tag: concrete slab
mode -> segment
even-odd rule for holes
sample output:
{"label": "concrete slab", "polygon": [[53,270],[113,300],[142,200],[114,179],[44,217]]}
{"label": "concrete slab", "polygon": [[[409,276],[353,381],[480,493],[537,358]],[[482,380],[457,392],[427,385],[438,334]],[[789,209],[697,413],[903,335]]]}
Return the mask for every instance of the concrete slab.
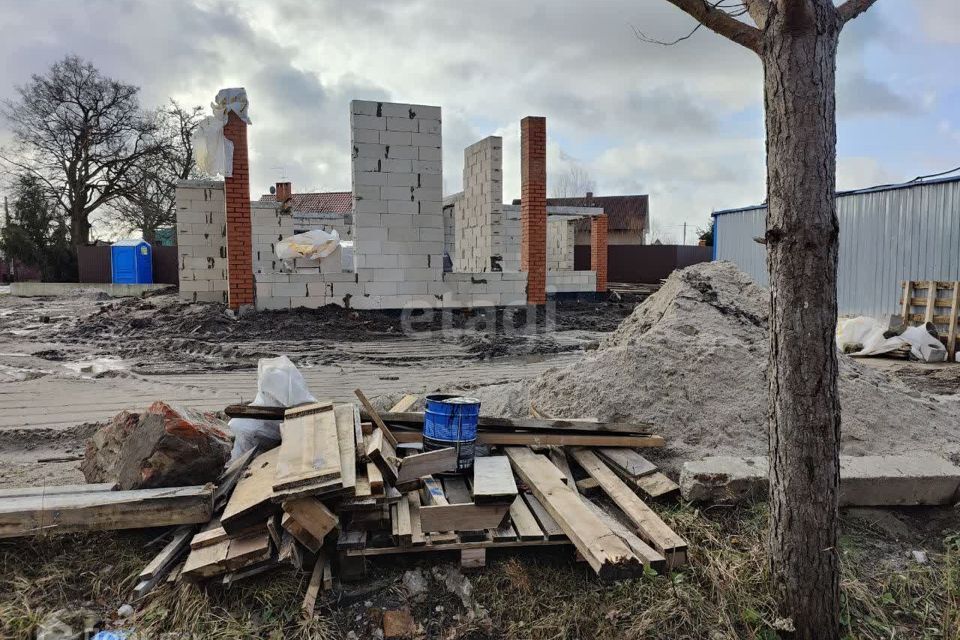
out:
{"label": "concrete slab", "polygon": [[48,297],[70,295],[80,290],[96,290],[104,292],[113,297],[138,297],[148,292],[157,291],[168,288],[173,285],[165,284],[124,284],[102,283],[63,283],[41,282],[18,282],[10,284],[10,295],[24,297]]}
{"label": "concrete slab", "polygon": [[[841,456],[840,463],[841,475],[840,506],[904,506],[953,504],[960,484],[960,468],[936,454],[925,452],[903,455],[853,457]],[[736,502],[765,496],[768,489],[768,468],[766,457],[742,457],[718,456],[685,463],[681,471],[680,484],[683,498],[696,502]]]}

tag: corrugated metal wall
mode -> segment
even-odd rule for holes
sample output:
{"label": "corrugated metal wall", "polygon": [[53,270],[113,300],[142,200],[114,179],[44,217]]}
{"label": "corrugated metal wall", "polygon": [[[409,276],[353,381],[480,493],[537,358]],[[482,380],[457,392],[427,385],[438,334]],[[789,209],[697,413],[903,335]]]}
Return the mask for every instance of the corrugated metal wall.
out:
{"label": "corrugated metal wall", "polygon": [[[840,243],[838,277],[838,304],[841,315],[866,315],[881,318],[897,311],[901,280],[960,280],[960,179],[952,178],[896,188],[880,188],[856,193],[838,194],[837,207],[840,224]],[[717,213],[716,218],[716,259],[733,261],[760,283],[767,285],[765,247],[752,239],[764,235],[766,207]]]}

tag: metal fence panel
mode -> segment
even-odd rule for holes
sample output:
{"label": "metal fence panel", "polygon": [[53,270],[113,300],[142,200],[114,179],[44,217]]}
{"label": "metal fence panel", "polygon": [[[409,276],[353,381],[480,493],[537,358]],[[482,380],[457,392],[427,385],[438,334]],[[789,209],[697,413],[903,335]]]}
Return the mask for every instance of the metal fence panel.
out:
{"label": "metal fence panel", "polygon": [[[960,280],[960,179],[944,179],[895,188],[885,188],[838,195],[837,210],[840,227],[840,242],[838,272],[838,304],[841,315],[865,315],[880,318],[898,312],[901,280]],[[764,235],[766,207],[719,212],[716,216],[716,259],[733,261],[763,286],[768,283],[764,247],[752,239]]]}

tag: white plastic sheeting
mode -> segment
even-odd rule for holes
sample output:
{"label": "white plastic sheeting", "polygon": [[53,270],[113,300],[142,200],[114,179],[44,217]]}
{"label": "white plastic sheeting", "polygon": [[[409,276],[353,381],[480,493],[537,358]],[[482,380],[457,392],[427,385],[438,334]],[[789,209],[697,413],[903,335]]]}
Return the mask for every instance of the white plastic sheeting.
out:
{"label": "white plastic sheeting", "polygon": [[233,154],[233,143],[223,135],[223,129],[227,122],[228,112],[232,111],[246,123],[251,124],[247,111],[248,103],[245,88],[231,88],[220,90],[211,106],[213,114],[199,123],[191,138],[198,166],[204,172],[210,175],[219,175],[232,178]]}
{"label": "white plastic sheeting", "polygon": [[[274,358],[263,358],[258,361],[258,392],[255,399],[249,404],[253,406],[292,407],[317,401],[310,392],[302,375],[293,363],[285,355]],[[227,423],[234,436],[234,443],[231,459],[235,459],[246,451],[258,445],[270,446],[278,444],[280,440],[280,421],[245,418],[233,418]]]}
{"label": "white plastic sheeting", "polygon": [[283,260],[299,258],[322,259],[332,254],[340,245],[339,233],[335,230],[329,232],[317,229],[288,237],[277,242],[275,251],[278,258]]}
{"label": "white plastic sheeting", "polygon": [[880,321],[869,317],[861,316],[849,319],[842,319],[838,322],[837,333],[837,345],[841,351],[850,346],[860,346],[861,350],[848,354],[855,357],[881,355],[895,350],[905,345],[909,345],[912,358],[926,362],[938,362],[946,360],[946,350],[941,342],[930,334],[924,327],[908,327],[899,336],[883,337],[888,328]]}

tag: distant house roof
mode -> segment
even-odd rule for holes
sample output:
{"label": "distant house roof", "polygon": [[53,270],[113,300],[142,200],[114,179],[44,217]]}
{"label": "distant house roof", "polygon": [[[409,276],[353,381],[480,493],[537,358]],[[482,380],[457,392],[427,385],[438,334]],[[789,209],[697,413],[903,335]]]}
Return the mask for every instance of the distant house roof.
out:
{"label": "distant house roof", "polygon": [[[642,233],[648,229],[648,195],[591,196],[556,198],[547,198],[547,206],[590,207],[600,207],[608,217],[608,231],[630,231]],[[579,220],[576,224],[578,230],[589,230],[590,224],[589,218]],[[521,200],[515,199],[512,204],[520,204]]]}
{"label": "distant house roof", "polygon": [[[315,213],[328,212],[344,214],[352,212],[352,192],[317,192],[315,193],[295,193],[291,195],[290,206],[291,210],[297,212],[311,212]],[[260,201],[275,201],[276,197],[271,194],[265,194],[261,196]]]}

